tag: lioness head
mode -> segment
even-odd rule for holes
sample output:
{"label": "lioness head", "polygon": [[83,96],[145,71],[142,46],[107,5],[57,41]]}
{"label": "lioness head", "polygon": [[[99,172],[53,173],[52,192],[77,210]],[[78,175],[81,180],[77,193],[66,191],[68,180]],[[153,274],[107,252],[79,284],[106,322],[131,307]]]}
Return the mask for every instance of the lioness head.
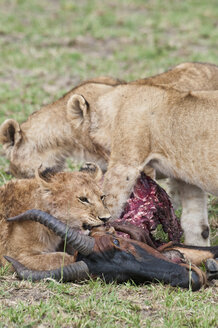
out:
{"label": "lioness head", "polygon": [[106,158],[108,155],[100,144],[96,145],[90,137],[90,129],[91,120],[89,110],[89,106],[81,95],[72,95],[65,106],[60,109],[59,113],[55,112],[51,113],[46,111],[38,112],[29,117],[28,120],[20,125],[15,119],[7,119],[0,127],[0,142],[3,146],[6,156],[10,162],[10,173],[17,178],[30,178],[34,176],[35,171],[41,164],[44,169],[49,167],[58,172],[63,169],[66,157],[70,156],[79,162],[84,161],[92,161],[98,163],[102,169],[106,170]]}
{"label": "lioness head", "polygon": [[110,214],[104,203],[104,199],[105,197],[98,185],[99,179],[101,179],[102,173],[99,167],[94,164],[91,165],[97,169],[83,172],[65,172],[53,173],[48,170],[41,173],[40,171],[36,172],[36,178],[39,184],[39,193],[41,193],[41,197],[39,197],[39,208],[43,208],[48,212],[69,225],[82,230],[89,230],[92,228],[103,224],[110,219]]}
{"label": "lioness head", "polygon": [[[42,163],[44,169],[48,167],[53,168],[56,172],[61,170],[64,163],[64,159],[56,153],[52,146],[45,151],[41,144],[41,140],[43,133],[40,129],[40,124],[37,129],[38,133],[38,143],[30,139],[22,129],[20,125],[16,120],[12,119],[7,119],[0,127],[0,142],[3,146],[6,156],[10,160],[10,165],[9,170],[12,175],[18,178],[29,178],[34,177],[35,171]],[[36,135],[36,131],[31,132]]]}
{"label": "lioness head", "polygon": [[63,168],[66,157],[70,156],[79,162],[84,161],[92,161],[99,164],[102,169],[106,169],[109,153],[105,148],[105,134],[102,132],[96,143],[91,136],[93,130],[98,130],[98,124],[96,118],[95,104],[100,94],[107,92],[113,87],[109,84],[88,82],[76,88],[77,93],[73,90],[52,104],[43,107],[38,111],[29,116],[27,120],[20,125],[15,119],[7,119],[0,127],[0,142],[3,146],[6,156],[10,162],[10,170],[11,174],[18,178],[29,178],[34,176],[35,169],[42,164],[44,169],[51,166],[54,170],[59,171]]}

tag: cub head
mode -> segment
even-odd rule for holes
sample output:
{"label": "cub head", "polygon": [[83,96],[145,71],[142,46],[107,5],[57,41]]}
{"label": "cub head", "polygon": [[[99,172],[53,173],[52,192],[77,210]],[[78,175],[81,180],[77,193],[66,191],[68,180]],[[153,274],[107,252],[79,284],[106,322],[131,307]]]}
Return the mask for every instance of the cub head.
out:
{"label": "cub head", "polygon": [[81,172],[64,172],[54,173],[49,170],[43,171],[45,172],[36,171],[36,176],[39,186],[39,202],[38,206],[67,224],[72,227],[82,230],[88,230],[87,232],[93,228],[104,224],[111,217],[109,212],[105,205],[104,200],[105,197],[98,185],[102,176],[102,173],[99,167],[92,163],[92,170],[85,170]]}

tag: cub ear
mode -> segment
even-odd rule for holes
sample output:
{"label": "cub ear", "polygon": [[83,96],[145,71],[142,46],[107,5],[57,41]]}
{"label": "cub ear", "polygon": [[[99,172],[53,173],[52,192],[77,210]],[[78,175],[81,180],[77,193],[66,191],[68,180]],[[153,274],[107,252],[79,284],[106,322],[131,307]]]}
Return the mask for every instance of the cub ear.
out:
{"label": "cub ear", "polygon": [[0,127],[0,143],[7,147],[13,146],[17,144],[21,139],[22,138],[20,126],[18,122],[12,119],[9,119],[2,123],[2,124]]}
{"label": "cub ear", "polygon": [[80,125],[86,116],[88,111],[88,104],[85,99],[82,95],[75,94],[71,96],[67,103],[67,116],[72,120],[77,120],[79,125]]}
{"label": "cub ear", "polygon": [[52,177],[54,176],[56,172],[55,173],[52,169],[48,168],[44,170],[42,170],[42,165],[37,169],[35,171],[35,177],[38,182],[43,189],[49,190],[51,188],[49,188],[51,181]]}
{"label": "cub ear", "polygon": [[80,171],[85,172],[86,172],[91,175],[94,180],[96,180],[97,184],[102,178],[103,174],[101,169],[97,164],[90,162],[86,162],[80,169]]}

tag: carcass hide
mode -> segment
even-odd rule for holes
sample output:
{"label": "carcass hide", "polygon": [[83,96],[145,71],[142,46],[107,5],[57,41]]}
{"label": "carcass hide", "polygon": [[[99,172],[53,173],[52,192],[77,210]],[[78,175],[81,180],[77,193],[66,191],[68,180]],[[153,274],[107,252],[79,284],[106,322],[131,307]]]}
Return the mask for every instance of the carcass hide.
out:
{"label": "carcass hide", "polygon": [[[47,213],[37,210],[30,210],[8,221],[31,220],[42,223],[49,228],[66,242],[67,252],[75,255],[75,263],[58,269],[47,271],[36,271],[30,270],[14,259],[6,256],[5,258],[12,264],[17,273],[19,278],[26,279],[39,280],[48,277],[52,277],[58,280],[71,281],[100,277],[104,278],[106,282],[116,281],[121,282],[132,280],[137,283],[143,283],[153,281],[160,281],[175,286],[197,290],[206,283],[206,277],[205,273],[195,266],[208,259],[214,259],[218,257],[218,247],[205,247],[185,246],[171,242],[156,249],[142,242],[125,238],[103,231],[93,232],[91,236],[85,236],[74,230]],[[217,277],[218,267],[217,262],[213,261],[209,266],[209,274],[210,278]],[[131,227],[124,225],[125,231],[131,235]],[[121,224],[119,229],[122,231]]]}

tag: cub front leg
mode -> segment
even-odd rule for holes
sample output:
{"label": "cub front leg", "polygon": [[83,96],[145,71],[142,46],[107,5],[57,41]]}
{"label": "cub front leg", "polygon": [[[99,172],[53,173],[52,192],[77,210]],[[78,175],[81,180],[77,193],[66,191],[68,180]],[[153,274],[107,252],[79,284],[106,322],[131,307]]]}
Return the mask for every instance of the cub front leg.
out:
{"label": "cub front leg", "polygon": [[110,212],[113,219],[119,218],[122,212],[125,203],[129,197],[132,191],[137,179],[140,175],[140,171],[138,168],[128,165],[121,164],[117,163],[110,166],[104,178],[104,183],[103,188],[106,195],[106,205]]}

